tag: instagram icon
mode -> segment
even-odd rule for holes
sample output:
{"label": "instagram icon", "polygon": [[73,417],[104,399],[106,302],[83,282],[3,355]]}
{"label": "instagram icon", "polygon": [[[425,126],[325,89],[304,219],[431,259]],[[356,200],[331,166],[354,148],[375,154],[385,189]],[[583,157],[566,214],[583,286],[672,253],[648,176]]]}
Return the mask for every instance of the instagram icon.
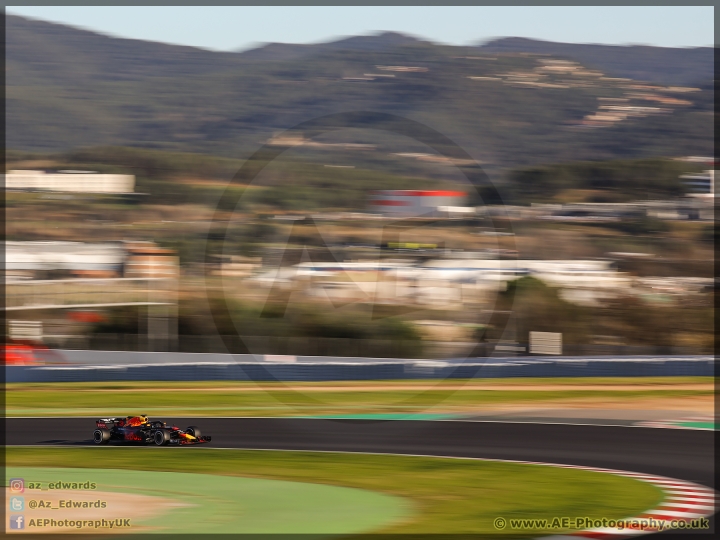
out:
{"label": "instagram icon", "polygon": [[24,479],[20,478],[13,478],[9,480],[10,492],[13,493],[24,493]]}

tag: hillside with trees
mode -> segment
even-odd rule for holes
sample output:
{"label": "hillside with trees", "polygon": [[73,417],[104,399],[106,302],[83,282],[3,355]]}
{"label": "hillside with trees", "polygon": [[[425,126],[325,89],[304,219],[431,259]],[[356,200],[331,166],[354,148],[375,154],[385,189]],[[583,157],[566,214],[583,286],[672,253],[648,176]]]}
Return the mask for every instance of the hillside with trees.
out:
{"label": "hillside with trees", "polygon": [[487,53],[525,53],[544,54],[572,59],[592,68],[599,69],[615,77],[623,77],[667,85],[691,86],[706,83],[714,78],[714,49],[710,47],[684,48],[672,48],[641,45],[618,46],[591,44],[560,43],[514,37],[494,40],[480,46],[481,51]]}
{"label": "hillside with trees", "polygon": [[[350,38],[333,43],[309,46],[274,45],[244,52],[214,52],[195,48],[111,37],[65,26],[10,16],[6,18],[6,146],[12,150],[55,152],[100,145],[127,146],[245,158],[274,135],[303,121],[336,112],[377,111],[406,117],[431,127],[463,146],[491,175],[506,168],[547,163],[712,154],[714,108],[711,79],[705,66],[704,53],[652,48],[653,62],[629,60],[619,67],[635,81],[617,80],[617,47],[596,46],[592,55],[579,62],[566,48],[546,56],[520,51],[517,44],[496,53],[490,48],[443,46],[396,34]],[[356,153],[352,159],[361,166],[380,153],[418,151],[412,143],[376,133],[345,134],[348,142],[379,143],[376,152]],[[697,91],[681,92],[641,81],[651,78],[647,69],[664,64],[668,73],[680,73],[674,65],[686,65],[682,81],[697,80]]]}

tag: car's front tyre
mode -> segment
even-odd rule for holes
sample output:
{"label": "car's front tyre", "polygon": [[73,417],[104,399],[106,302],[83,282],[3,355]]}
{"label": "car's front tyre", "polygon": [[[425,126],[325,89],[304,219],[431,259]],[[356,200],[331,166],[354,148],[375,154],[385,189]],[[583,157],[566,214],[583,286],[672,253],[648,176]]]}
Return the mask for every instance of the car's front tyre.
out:
{"label": "car's front tyre", "polygon": [[170,436],[168,432],[164,430],[157,430],[154,435],[154,443],[159,446],[167,445],[170,440]]}

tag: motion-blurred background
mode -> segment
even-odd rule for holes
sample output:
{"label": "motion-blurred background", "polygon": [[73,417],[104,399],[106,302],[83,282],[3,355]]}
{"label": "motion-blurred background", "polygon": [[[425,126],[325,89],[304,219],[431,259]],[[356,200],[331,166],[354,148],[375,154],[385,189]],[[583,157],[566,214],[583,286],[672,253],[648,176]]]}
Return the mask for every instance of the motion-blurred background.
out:
{"label": "motion-blurred background", "polygon": [[[707,354],[713,350],[714,237],[713,47],[565,43],[509,36],[462,45],[391,31],[330,39],[332,28],[309,43],[269,43],[234,52],[126,38],[24,16],[6,15],[6,349],[8,363],[57,361],[46,349],[196,352],[355,357],[444,358],[561,355]],[[286,131],[303,122],[328,115],[355,111],[387,113],[425,125],[457,143],[472,159],[450,158],[407,136],[361,126],[321,134]],[[232,178],[261,147],[283,151],[248,185]],[[247,15],[237,26],[270,24]]]}

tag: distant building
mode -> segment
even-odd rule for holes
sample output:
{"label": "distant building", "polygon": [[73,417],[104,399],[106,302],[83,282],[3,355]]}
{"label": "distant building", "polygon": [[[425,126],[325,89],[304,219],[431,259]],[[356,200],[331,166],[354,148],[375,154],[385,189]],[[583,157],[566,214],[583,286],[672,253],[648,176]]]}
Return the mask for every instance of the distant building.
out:
{"label": "distant building", "polygon": [[372,212],[401,217],[415,217],[437,215],[441,208],[445,208],[443,213],[447,215],[447,207],[463,207],[468,193],[460,191],[444,190],[380,190],[370,192],[370,208]]}
{"label": "distant building", "polygon": [[[93,243],[48,241],[44,242],[5,242],[6,263],[4,312],[27,314],[14,320],[21,321],[8,329],[16,337],[25,332],[25,339],[32,333],[52,347],[73,348],[86,347],[88,326],[105,320],[105,310],[121,307],[143,307],[140,320],[147,319],[140,325],[142,334],[147,334],[138,343],[147,350],[173,350],[177,339],[178,261],[175,251],[160,248],[152,242],[115,242]],[[42,330],[49,327],[56,328],[55,333]],[[26,317],[32,317],[33,323],[26,322]]]}
{"label": "distant building", "polygon": [[697,195],[714,196],[714,170],[707,170],[700,174],[688,174],[680,177],[687,189],[688,195],[697,196]]}
{"label": "distant building", "polygon": [[179,273],[179,264],[176,251],[159,247],[153,242],[125,242],[124,247],[127,255],[125,260],[124,269],[124,277],[143,278],[177,278]]}
{"label": "distant building", "polygon": [[5,175],[5,189],[23,191],[43,191],[89,193],[106,193],[125,194],[134,192],[135,180],[135,175],[111,174],[101,174],[88,171],[63,171],[47,173],[39,170],[10,170]]}
{"label": "distant building", "polygon": [[121,277],[126,254],[121,242],[92,243],[52,241],[31,241],[21,242],[9,241],[4,243],[6,259],[5,264],[6,279],[42,279],[64,277],[95,277],[108,278]]}
{"label": "distant building", "polygon": [[325,263],[302,263],[289,268],[275,269],[257,276],[252,280],[265,286],[300,287],[310,296],[356,300],[367,298],[385,302],[438,304],[463,302],[469,299],[483,301],[506,287],[507,282],[527,276],[531,276],[559,289],[560,296],[570,302],[583,305],[600,305],[603,301],[631,293],[632,280],[629,276],[618,271],[610,260],[522,260],[500,259],[435,259],[422,264],[409,260],[387,260]]}
{"label": "distant building", "polygon": [[7,280],[28,279],[104,278],[134,277],[139,278],[155,277],[160,278],[178,278],[178,261],[175,251],[161,248],[151,242],[116,242],[94,243],[51,241],[38,241],[16,242],[9,241],[4,244],[6,254],[5,275]]}

